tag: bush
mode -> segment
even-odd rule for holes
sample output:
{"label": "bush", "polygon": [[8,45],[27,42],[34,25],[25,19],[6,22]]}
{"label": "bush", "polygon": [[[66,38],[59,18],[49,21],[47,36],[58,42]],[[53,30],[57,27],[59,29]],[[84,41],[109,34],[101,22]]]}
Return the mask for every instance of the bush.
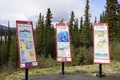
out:
{"label": "bush", "polygon": [[39,68],[43,68],[54,67],[55,65],[55,60],[49,55],[46,59],[45,55],[40,55],[42,56],[38,57],[38,66]]}
{"label": "bush", "polygon": [[120,43],[118,42],[111,42],[110,49],[110,51],[111,55],[110,53],[111,59],[111,60],[120,61]]}
{"label": "bush", "polygon": [[93,48],[91,47],[87,49],[84,47],[80,47],[76,49],[75,49],[72,54],[72,58],[73,60],[71,65],[74,66],[78,65],[89,64],[93,63]]}

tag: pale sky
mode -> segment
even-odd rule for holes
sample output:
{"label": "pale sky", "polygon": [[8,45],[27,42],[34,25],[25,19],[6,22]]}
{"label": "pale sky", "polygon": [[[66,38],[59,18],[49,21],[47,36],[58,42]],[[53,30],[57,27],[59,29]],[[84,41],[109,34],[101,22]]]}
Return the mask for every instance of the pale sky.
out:
{"label": "pale sky", "polygon": [[[46,15],[47,9],[50,8],[53,15],[53,17],[52,21],[60,21],[63,17],[64,21],[68,21],[70,17],[70,14],[73,9],[74,12],[76,17],[80,19],[80,17],[84,15],[85,4],[86,0],[0,0],[0,24],[7,25],[7,21],[9,20],[10,21],[10,25],[14,27],[15,27],[16,21],[17,20],[28,20],[33,21],[33,23],[37,22],[40,11],[43,15],[47,16]],[[89,2],[90,8],[91,20],[94,20],[95,16],[99,18],[99,16],[105,8],[104,8],[106,4],[106,0],[89,0],[90,4]]]}

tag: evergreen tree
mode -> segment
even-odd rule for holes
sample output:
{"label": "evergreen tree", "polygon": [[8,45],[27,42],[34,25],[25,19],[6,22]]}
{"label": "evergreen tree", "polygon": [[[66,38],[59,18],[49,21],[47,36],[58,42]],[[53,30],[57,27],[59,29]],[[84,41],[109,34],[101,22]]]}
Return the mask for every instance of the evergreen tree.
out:
{"label": "evergreen tree", "polygon": [[102,23],[102,15],[100,13],[100,17],[99,22]]}
{"label": "evergreen tree", "polygon": [[17,45],[17,41],[15,33],[15,30],[11,31],[13,32],[12,39],[10,47],[9,60],[9,65],[10,69],[17,68],[18,64],[17,65],[18,61],[18,53],[17,48],[18,50]]}
{"label": "evergreen tree", "polygon": [[94,23],[97,23],[97,18],[95,17]]}
{"label": "evergreen tree", "polygon": [[[118,38],[120,38],[120,1],[117,7],[117,15],[118,21],[117,22],[119,30],[118,31]],[[120,40],[119,39],[119,41],[120,41]]]}
{"label": "evergreen tree", "polygon": [[1,26],[0,31],[0,43],[1,45],[3,40],[2,39],[3,34],[3,30]]}
{"label": "evergreen tree", "polygon": [[52,14],[50,8],[48,8],[45,22],[45,50],[46,52],[45,51],[46,55],[47,58],[50,53],[52,55],[50,56],[55,55],[55,51],[54,53],[52,52],[56,50],[54,50],[54,45],[53,47],[54,44],[52,43],[55,43],[53,39],[54,39],[55,35],[53,35],[54,31],[53,29],[52,31],[52,24],[51,26],[52,18]]}
{"label": "evergreen tree", "polygon": [[6,45],[7,43],[7,31],[4,31],[5,36],[4,34],[5,40]]}
{"label": "evergreen tree", "polygon": [[83,45],[81,41],[81,35],[83,28],[83,17],[81,17],[80,20],[80,28],[79,32],[80,30],[79,34],[80,33],[79,37],[80,41],[79,39],[80,42],[80,45],[83,46]]}
{"label": "evergreen tree", "polygon": [[74,35],[75,35],[73,39],[73,44],[75,48],[78,48],[80,43],[79,34],[80,36],[78,28],[78,19],[76,17],[74,25]]}
{"label": "evergreen tree", "polygon": [[90,29],[91,29],[90,25],[90,21],[89,17],[90,19],[89,8],[90,10],[89,4],[89,0],[86,0],[85,13],[85,19],[83,28],[81,34],[80,39],[84,46],[85,47],[86,47],[90,46],[91,42],[92,37],[91,39],[91,33]]}
{"label": "evergreen tree", "polygon": [[42,37],[41,26],[42,28],[41,24],[42,20],[42,16],[41,13],[40,13],[38,21],[36,28],[35,34],[36,34],[35,38],[36,42],[36,52],[39,56],[41,53],[41,49]]}
{"label": "evergreen tree", "polygon": [[6,42],[7,48],[6,47],[7,52],[7,56],[5,57],[7,57],[7,61],[9,61],[10,48],[12,40],[11,37],[12,31],[11,33],[10,26],[10,22],[8,20],[8,28],[7,35],[8,39],[7,37],[7,44]]}
{"label": "evergreen tree", "polygon": [[74,36],[73,32],[74,28],[74,24],[75,18],[74,12],[72,10],[69,23],[70,25],[70,38],[72,45],[73,43],[73,39],[75,38],[73,38]]}
{"label": "evergreen tree", "polygon": [[110,38],[111,41],[114,41],[119,39],[120,42],[119,36],[118,38],[119,32],[118,32],[120,29],[118,25],[118,21],[117,23],[118,19],[117,15],[117,11],[118,5],[117,7],[118,3],[118,0],[105,0],[107,1],[106,6],[106,17],[107,21],[105,22],[108,22],[109,26],[109,30]]}
{"label": "evergreen tree", "polygon": [[105,14],[104,10],[100,16],[100,21],[98,22],[105,23],[106,23],[106,12]]}
{"label": "evergreen tree", "polygon": [[83,18],[81,16],[80,21],[80,32],[82,30],[83,26]]}
{"label": "evergreen tree", "polygon": [[[1,57],[0,62],[1,66],[5,65],[6,65],[8,61],[8,56],[9,58],[6,48],[7,46],[5,42],[3,41],[1,46],[0,53],[0,59]],[[5,66],[5,67],[6,67],[7,66]]]}

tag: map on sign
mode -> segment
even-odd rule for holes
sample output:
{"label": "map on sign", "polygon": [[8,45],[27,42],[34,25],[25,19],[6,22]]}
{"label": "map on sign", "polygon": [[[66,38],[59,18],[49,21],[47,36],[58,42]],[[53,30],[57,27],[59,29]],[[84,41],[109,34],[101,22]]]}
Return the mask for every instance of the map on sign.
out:
{"label": "map on sign", "polygon": [[109,48],[108,33],[108,28],[107,24],[104,23],[104,24],[95,23],[94,26],[94,63],[110,63],[109,57],[110,59],[109,54]]}
{"label": "map on sign", "polygon": [[19,53],[20,65],[21,68],[28,67],[30,67],[37,66],[36,57],[35,49],[34,45],[33,32],[32,28],[32,24],[27,24],[27,21],[25,25],[25,22],[21,23],[23,21],[18,21],[17,24],[17,31],[19,46],[18,44],[19,49]]}
{"label": "map on sign", "polygon": [[68,36],[68,32],[66,31],[62,31],[58,33],[58,42],[68,42],[69,41]]}

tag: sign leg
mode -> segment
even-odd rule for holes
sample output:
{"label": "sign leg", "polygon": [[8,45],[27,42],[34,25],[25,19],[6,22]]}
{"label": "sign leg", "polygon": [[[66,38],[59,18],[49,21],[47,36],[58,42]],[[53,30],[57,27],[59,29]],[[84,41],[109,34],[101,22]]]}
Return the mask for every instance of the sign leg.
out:
{"label": "sign leg", "polygon": [[28,80],[28,68],[25,68],[25,80]]}
{"label": "sign leg", "polygon": [[62,75],[64,75],[64,62],[62,62]]}
{"label": "sign leg", "polygon": [[99,64],[99,77],[102,77],[102,64]]}
{"label": "sign leg", "polygon": [[102,64],[99,64],[99,74],[96,74],[96,76],[102,78],[100,77],[105,77],[104,73],[103,75],[102,72]]}

